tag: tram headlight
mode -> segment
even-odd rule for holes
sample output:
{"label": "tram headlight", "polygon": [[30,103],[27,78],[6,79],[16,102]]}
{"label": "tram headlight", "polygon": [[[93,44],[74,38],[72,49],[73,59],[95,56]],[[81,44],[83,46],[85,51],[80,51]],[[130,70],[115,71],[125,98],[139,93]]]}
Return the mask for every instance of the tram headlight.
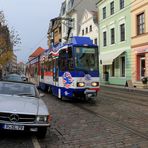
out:
{"label": "tram headlight", "polygon": [[90,84],[94,87],[99,86],[99,82],[93,82]]}
{"label": "tram headlight", "polygon": [[77,87],[84,87],[85,85],[85,83],[83,82],[77,82]]}

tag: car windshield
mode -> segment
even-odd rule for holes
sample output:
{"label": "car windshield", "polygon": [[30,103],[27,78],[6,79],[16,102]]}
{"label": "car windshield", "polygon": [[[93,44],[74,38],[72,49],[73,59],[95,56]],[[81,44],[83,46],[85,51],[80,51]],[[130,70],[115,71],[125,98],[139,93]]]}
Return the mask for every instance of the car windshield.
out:
{"label": "car windshield", "polygon": [[76,50],[76,62],[75,60],[76,64],[76,68],[82,69],[85,70],[89,70],[94,71],[92,70],[97,70],[98,66],[98,64],[97,59],[98,61],[97,54],[98,56],[97,52],[97,48],[93,48],[81,47],[77,47]]}
{"label": "car windshield", "polygon": [[20,83],[3,82],[2,82],[0,84],[0,94],[4,94],[13,95],[23,96],[36,97],[36,91],[34,86],[30,84]]}

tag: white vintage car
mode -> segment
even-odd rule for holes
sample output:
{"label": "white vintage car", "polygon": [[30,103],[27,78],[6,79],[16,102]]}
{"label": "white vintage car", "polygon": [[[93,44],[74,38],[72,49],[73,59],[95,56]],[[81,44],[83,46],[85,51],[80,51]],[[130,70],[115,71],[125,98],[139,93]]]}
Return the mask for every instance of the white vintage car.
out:
{"label": "white vintage car", "polygon": [[0,81],[0,130],[10,130],[27,131],[36,132],[38,137],[42,138],[46,136],[47,129],[50,125],[51,119],[51,117],[45,104],[42,99],[41,99],[38,91],[34,84],[29,83],[17,82]]}

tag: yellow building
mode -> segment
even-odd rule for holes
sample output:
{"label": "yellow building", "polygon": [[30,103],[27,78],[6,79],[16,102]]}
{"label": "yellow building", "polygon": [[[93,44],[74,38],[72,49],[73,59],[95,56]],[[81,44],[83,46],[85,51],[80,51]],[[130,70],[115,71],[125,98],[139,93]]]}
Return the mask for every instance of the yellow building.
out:
{"label": "yellow building", "polygon": [[131,25],[131,35],[132,57],[132,79],[134,83],[138,85],[138,80],[140,84],[140,82],[143,77],[148,77],[148,0],[132,0],[131,7],[131,20],[132,18]]}

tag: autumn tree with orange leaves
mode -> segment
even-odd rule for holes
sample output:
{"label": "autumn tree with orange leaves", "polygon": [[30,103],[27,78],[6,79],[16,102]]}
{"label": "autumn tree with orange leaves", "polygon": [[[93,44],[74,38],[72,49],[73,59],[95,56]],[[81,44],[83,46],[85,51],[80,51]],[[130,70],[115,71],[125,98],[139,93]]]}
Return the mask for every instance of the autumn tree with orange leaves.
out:
{"label": "autumn tree with orange leaves", "polygon": [[11,32],[6,24],[6,21],[4,15],[4,14],[1,10],[0,12],[0,65],[2,65],[2,66],[6,64],[7,64],[7,62],[11,60],[13,53],[13,48],[15,45],[20,43],[20,39],[18,33],[16,36],[15,31],[16,30],[12,29]]}

